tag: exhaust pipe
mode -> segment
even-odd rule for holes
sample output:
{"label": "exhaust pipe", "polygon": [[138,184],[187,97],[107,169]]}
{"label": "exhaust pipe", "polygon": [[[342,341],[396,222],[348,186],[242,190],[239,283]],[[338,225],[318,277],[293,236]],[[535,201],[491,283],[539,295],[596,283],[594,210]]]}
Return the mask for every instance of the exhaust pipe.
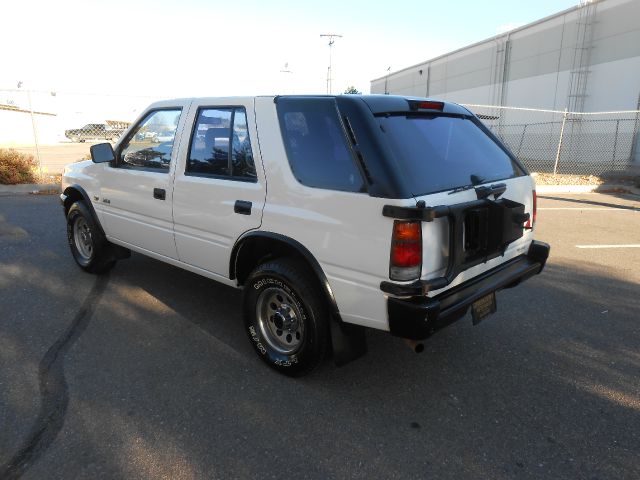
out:
{"label": "exhaust pipe", "polygon": [[424,350],[424,344],[421,342],[413,340],[408,339],[404,339],[407,345],[416,353],[422,353]]}

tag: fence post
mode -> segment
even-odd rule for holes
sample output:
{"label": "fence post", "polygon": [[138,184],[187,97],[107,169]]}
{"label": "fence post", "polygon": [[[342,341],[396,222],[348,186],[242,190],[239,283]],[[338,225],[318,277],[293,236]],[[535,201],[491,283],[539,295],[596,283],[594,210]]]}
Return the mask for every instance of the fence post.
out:
{"label": "fence post", "polygon": [[[635,119],[633,132],[632,137],[632,145],[630,158],[629,160],[630,164],[634,164],[636,162],[637,150],[639,145],[640,139],[638,135],[639,130],[640,112],[640,92],[638,98],[636,109]],[[638,162],[640,165],[640,155],[638,155]]]}
{"label": "fence post", "polygon": [[615,160],[617,147],[618,139],[619,127],[620,119],[619,119],[617,120],[616,121],[616,127],[614,141],[613,148],[612,161],[611,165],[612,169],[614,168],[615,164]]}
{"label": "fence post", "polygon": [[518,148],[517,156],[519,159],[521,150],[523,144],[524,136],[525,138],[526,131],[528,124],[524,124],[523,131],[520,140]]}
{"label": "fence post", "polygon": [[563,116],[559,141],[555,160],[553,175],[555,176],[557,172],[558,165],[563,141],[564,130],[568,113],[568,108],[565,108]]}

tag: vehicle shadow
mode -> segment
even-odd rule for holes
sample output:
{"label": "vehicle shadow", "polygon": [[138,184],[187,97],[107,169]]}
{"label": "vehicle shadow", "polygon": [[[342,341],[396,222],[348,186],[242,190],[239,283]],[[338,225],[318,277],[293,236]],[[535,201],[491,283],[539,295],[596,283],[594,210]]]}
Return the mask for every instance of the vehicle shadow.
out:
{"label": "vehicle shadow", "polygon": [[[139,362],[138,374],[111,371],[113,386],[126,382],[139,409],[108,395],[86,397],[84,417],[103,425],[107,418],[122,417],[142,431],[145,438],[163,438],[185,455],[198,472],[211,461],[202,442],[219,447],[227,460],[217,461],[218,472],[241,472],[250,477],[277,467],[278,448],[273,442],[274,436],[283,435],[296,442],[295,462],[316,459],[320,465],[311,478],[341,477],[339,464],[355,467],[363,478],[445,476],[460,478],[622,478],[640,469],[640,447],[636,431],[640,421],[640,333],[636,321],[640,308],[637,285],[602,272],[597,266],[550,263],[543,274],[498,296],[499,312],[474,328],[467,317],[427,341],[423,355],[413,354],[401,340],[382,332],[368,332],[369,354],[340,369],[328,362],[310,376],[291,380],[268,369],[254,354],[241,323],[241,292],[167,265],[136,255],[116,267],[113,276],[115,294],[104,309],[122,325],[110,327],[115,339],[120,326],[140,349],[127,363]],[[275,457],[244,464],[245,448],[258,448]],[[117,350],[98,354],[132,356],[131,352]],[[288,471],[294,475],[304,471],[292,466]],[[109,435],[116,438],[123,433],[115,428]],[[162,444],[150,442],[152,452]],[[90,363],[83,375],[92,375]],[[82,383],[82,372],[74,380]]]}

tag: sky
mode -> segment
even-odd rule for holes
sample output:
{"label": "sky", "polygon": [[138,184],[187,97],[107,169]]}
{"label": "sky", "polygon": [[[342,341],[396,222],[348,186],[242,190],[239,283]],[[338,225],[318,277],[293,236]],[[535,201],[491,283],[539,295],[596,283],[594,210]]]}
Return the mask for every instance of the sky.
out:
{"label": "sky", "polygon": [[390,66],[392,72],[476,42],[574,6],[579,0],[541,0],[531,1],[501,0],[397,0],[393,1],[327,0],[322,1],[258,0],[108,0],[17,0],[4,2],[0,9],[3,18],[0,33],[0,90],[16,88],[17,82],[22,80],[24,88],[47,91],[154,97],[213,96],[301,93],[326,93],[329,58],[328,40],[320,34],[339,34],[332,49],[333,93],[342,93],[349,85],[364,93],[369,93],[371,79],[382,77]]}

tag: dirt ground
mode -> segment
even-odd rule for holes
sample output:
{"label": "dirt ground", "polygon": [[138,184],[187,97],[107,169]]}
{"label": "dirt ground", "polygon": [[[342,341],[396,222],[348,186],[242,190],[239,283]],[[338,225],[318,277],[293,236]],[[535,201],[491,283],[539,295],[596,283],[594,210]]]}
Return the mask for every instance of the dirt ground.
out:
{"label": "dirt ground", "polygon": [[[69,143],[71,142],[48,145],[39,145],[39,153],[44,175],[53,175],[60,174],[63,170],[65,165],[71,163],[82,160],[89,157],[89,148],[93,144],[89,142],[83,143]],[[37,153],[34,145],[26,146],[6,146],[0,145],[0,148],[10,148],[18,151],[22,153],[31,154],[37,159]]]}
{"label": "dirt ground", "polygon": [[640,175],[625,175],[607,176],[585,175],[581,175],[559,174],[555,175],[548,173],[534,173],[536,184],[541,185],[598,185],[615,183],[621,185],[640,186]]}

